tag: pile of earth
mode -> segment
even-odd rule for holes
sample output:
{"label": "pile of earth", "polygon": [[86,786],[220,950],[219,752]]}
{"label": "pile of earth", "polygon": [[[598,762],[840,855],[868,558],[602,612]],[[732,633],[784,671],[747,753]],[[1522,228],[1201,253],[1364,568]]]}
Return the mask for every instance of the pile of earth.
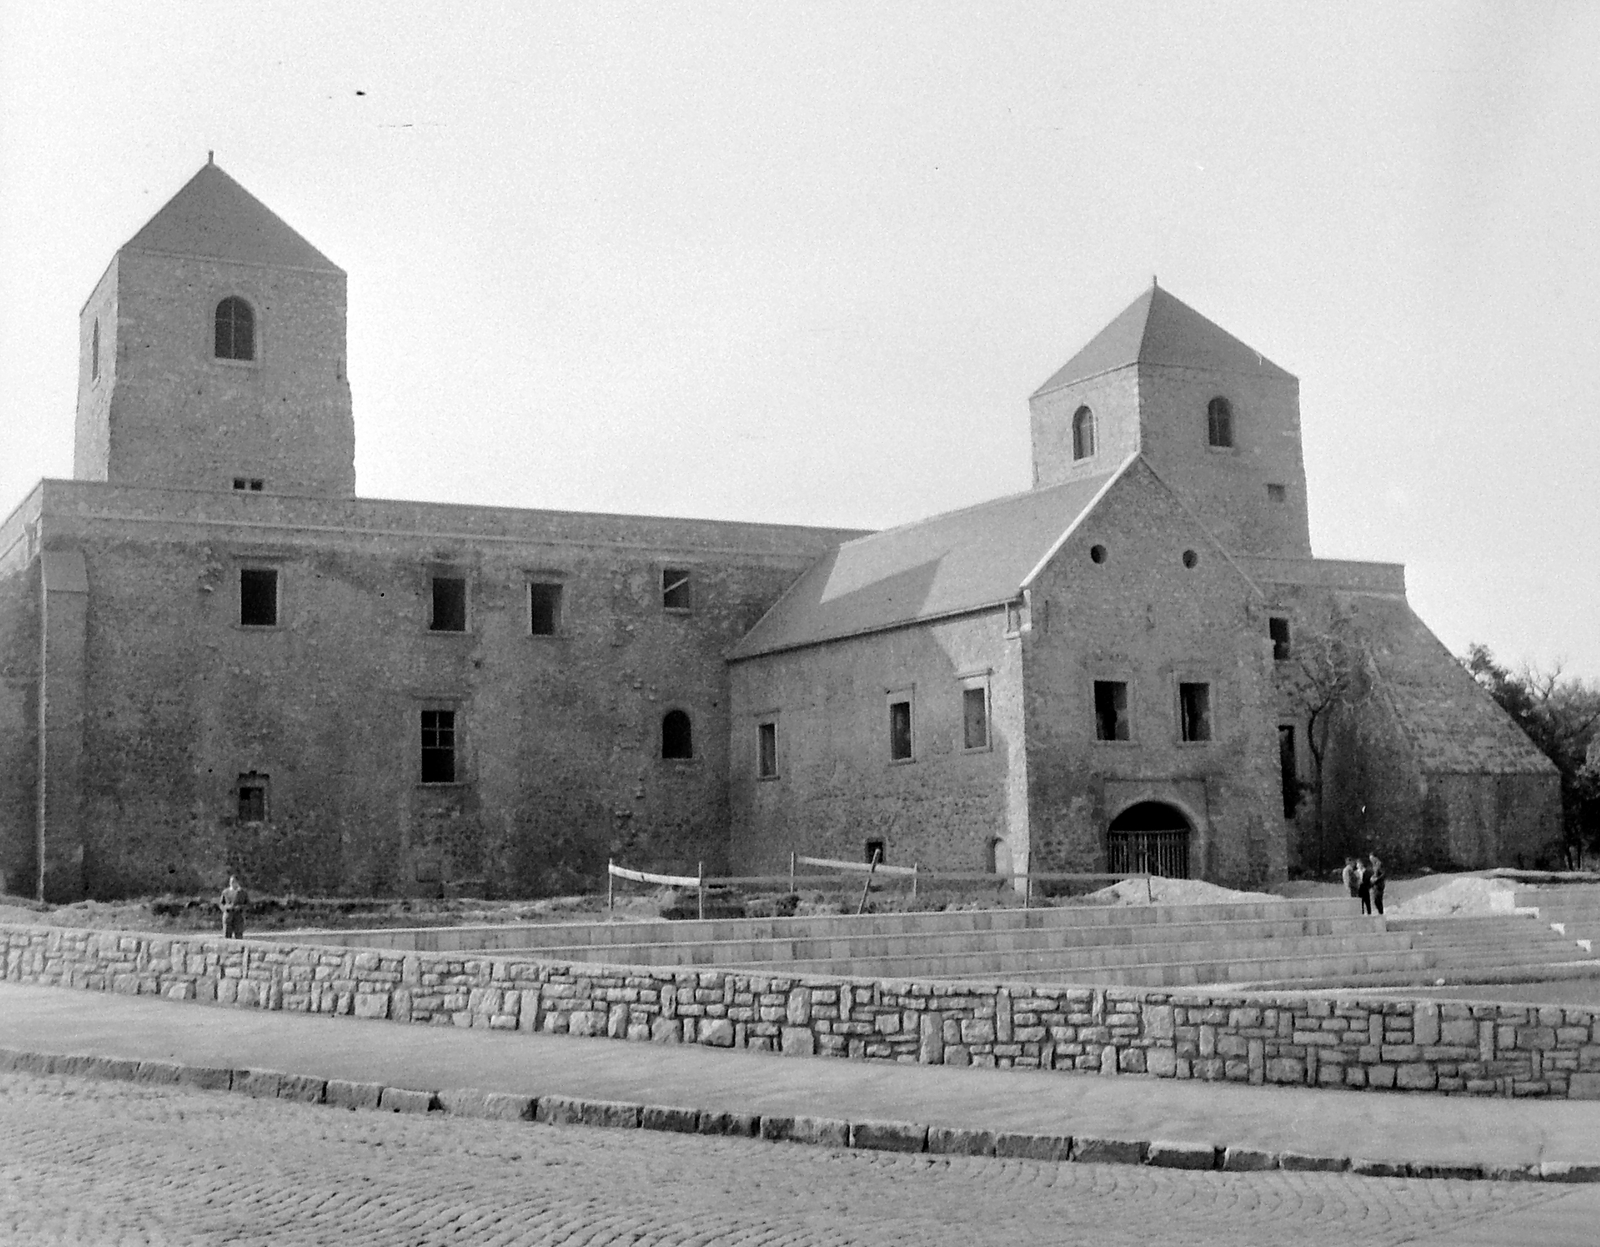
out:
{"label": "pile of earth", "polygon": [[1151,877],[1147,882],[1143,879],[1128,879],[1091,893],[1080,899],[1086,902],[1112,905],[1161,904],[1204,904],[1283,899],[1267,893],[1236,890],[1198,880]]}

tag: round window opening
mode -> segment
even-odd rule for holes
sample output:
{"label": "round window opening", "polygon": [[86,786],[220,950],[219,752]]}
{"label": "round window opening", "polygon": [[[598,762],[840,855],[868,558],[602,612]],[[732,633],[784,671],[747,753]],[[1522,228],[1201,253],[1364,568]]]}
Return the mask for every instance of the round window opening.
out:
{"label": "round window opening", "polygon": [[1107,552],[1106,547],[1102,544],[1094,544],[1090,550],[1090,557],[1092,562],[1096,564],[1104,564],[1107,558]]}
{"label": "round window opening", "polygon": [[1198,565],[1199,557],[1196,551],[1192,549],[1186,549],[1182,555],[1182,562],[1185,568],[1192,569]]}

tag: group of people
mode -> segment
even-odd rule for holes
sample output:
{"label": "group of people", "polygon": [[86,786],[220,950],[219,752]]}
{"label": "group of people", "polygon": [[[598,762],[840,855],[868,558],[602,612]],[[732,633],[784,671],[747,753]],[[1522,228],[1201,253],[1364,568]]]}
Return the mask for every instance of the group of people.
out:
{"label": "group of people", "polygon": [[1376,854],[1365,857],[1347,857],[1341,876],[1344,885],[1352,898],[1360,898],[1362,914],[1381,913],[1385,912],[1383,902],[1385,880],[1382,865]]}

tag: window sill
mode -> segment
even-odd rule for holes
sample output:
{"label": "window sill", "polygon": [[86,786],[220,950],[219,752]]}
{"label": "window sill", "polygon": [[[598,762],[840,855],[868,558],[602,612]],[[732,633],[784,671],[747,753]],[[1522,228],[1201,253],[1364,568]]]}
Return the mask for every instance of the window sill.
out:
{"label": "window sill", "polygon": [[1102,739],[1097,737],[1094,742],[1098,746],[1128,748],[1137,746],[1140,743],[1134,739],[1120,739],[1112,740]]}
{"label": "window sill", "polygon": [[893,758],[889,759],[887,765],[892,767],[907,766],[915,764],[918,760],[915,756],[907,758]]}
{"label": "window sill", "polygon": [[254,370],[260,367],[260,359],[252,359],[246,360],[214,356],[212,358],[213,363],[222,366],[232,368]]}
{"label": "window sill", "polygon": [[780,781],[783,776],[776,774],[770,775],[758,775],[756,778],[758,783],[772,783]]}
{"label": "window sill", "polygon": [[415,786],[420,789],[429,791],[459,789],[470,786],[468,781],[458,780],[454,781],[418,781]]}
{"label": "window sill", "polygon": [[448,629],[437,629],[429,628],[424,631],[427,636],[446,638],[469,638],[478,635],[473,631],[469,629],[464,630]]}
{"label": "window sill", "polygon": [[693,614],[692,608],[682,607],[673,607],[663,606],[662,609],[663,614],[682,617],[689,616]]}
{"label": "window sill", "polygon": [[1220,454],[1234,456],[1240,454],[1240,449],[1237,445],[1227,446],[1221,446],[1208,444],[1206,450],[1210,453]]}
{"label": "window sill", "polygon": [[1201,749],[1210,747],[1216,743],[1214,739],[1207,739],[1203,740],[1181,740],[1176,743],[1179,748]]}
{"label": "window sill", "polygon": [[234,625],[236,631],[255,633],[277,632],[285,630],[285,625],[279,624],[250,624],[240,623]]}

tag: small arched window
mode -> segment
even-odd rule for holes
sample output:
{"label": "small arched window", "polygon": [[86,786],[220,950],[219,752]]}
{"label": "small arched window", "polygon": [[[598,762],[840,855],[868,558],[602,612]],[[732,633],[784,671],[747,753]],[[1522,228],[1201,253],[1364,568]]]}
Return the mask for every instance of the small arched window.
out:
{"label": "small arched window", "polygon": [[92,332],[91,355],[91,378],[97,380],[100,374],[100,346],[101,338],[99,321],[97,317],[93,323]]}
{"label": "small arched window", "polygon": [[245,300],[236,296],[230,296],[220,301],[215,310],[215,358],[250,361],[255,359],[254,311]]}
{"label": "small arched window", "polygon": [[1234,444],[1233,417],[1230,404],[1226,398],[1218,396],[1211,399],[1208,405],[1208,444],[1213,447],[1232,448]]}
{"label": "small arched window", "polygon": [[692,726],[688,714],[681,710],[671,710],[664,715],[661,725],[661,757],[665,759],[689,759],[693,757]]}
{"label": "small arched window", "polygon": [[1072,427],[1073,457],[1075,461],[1092,457],[1095,453],[1095,419],[1092,410],[1087,406],[1080,406],[1074,415]]}

